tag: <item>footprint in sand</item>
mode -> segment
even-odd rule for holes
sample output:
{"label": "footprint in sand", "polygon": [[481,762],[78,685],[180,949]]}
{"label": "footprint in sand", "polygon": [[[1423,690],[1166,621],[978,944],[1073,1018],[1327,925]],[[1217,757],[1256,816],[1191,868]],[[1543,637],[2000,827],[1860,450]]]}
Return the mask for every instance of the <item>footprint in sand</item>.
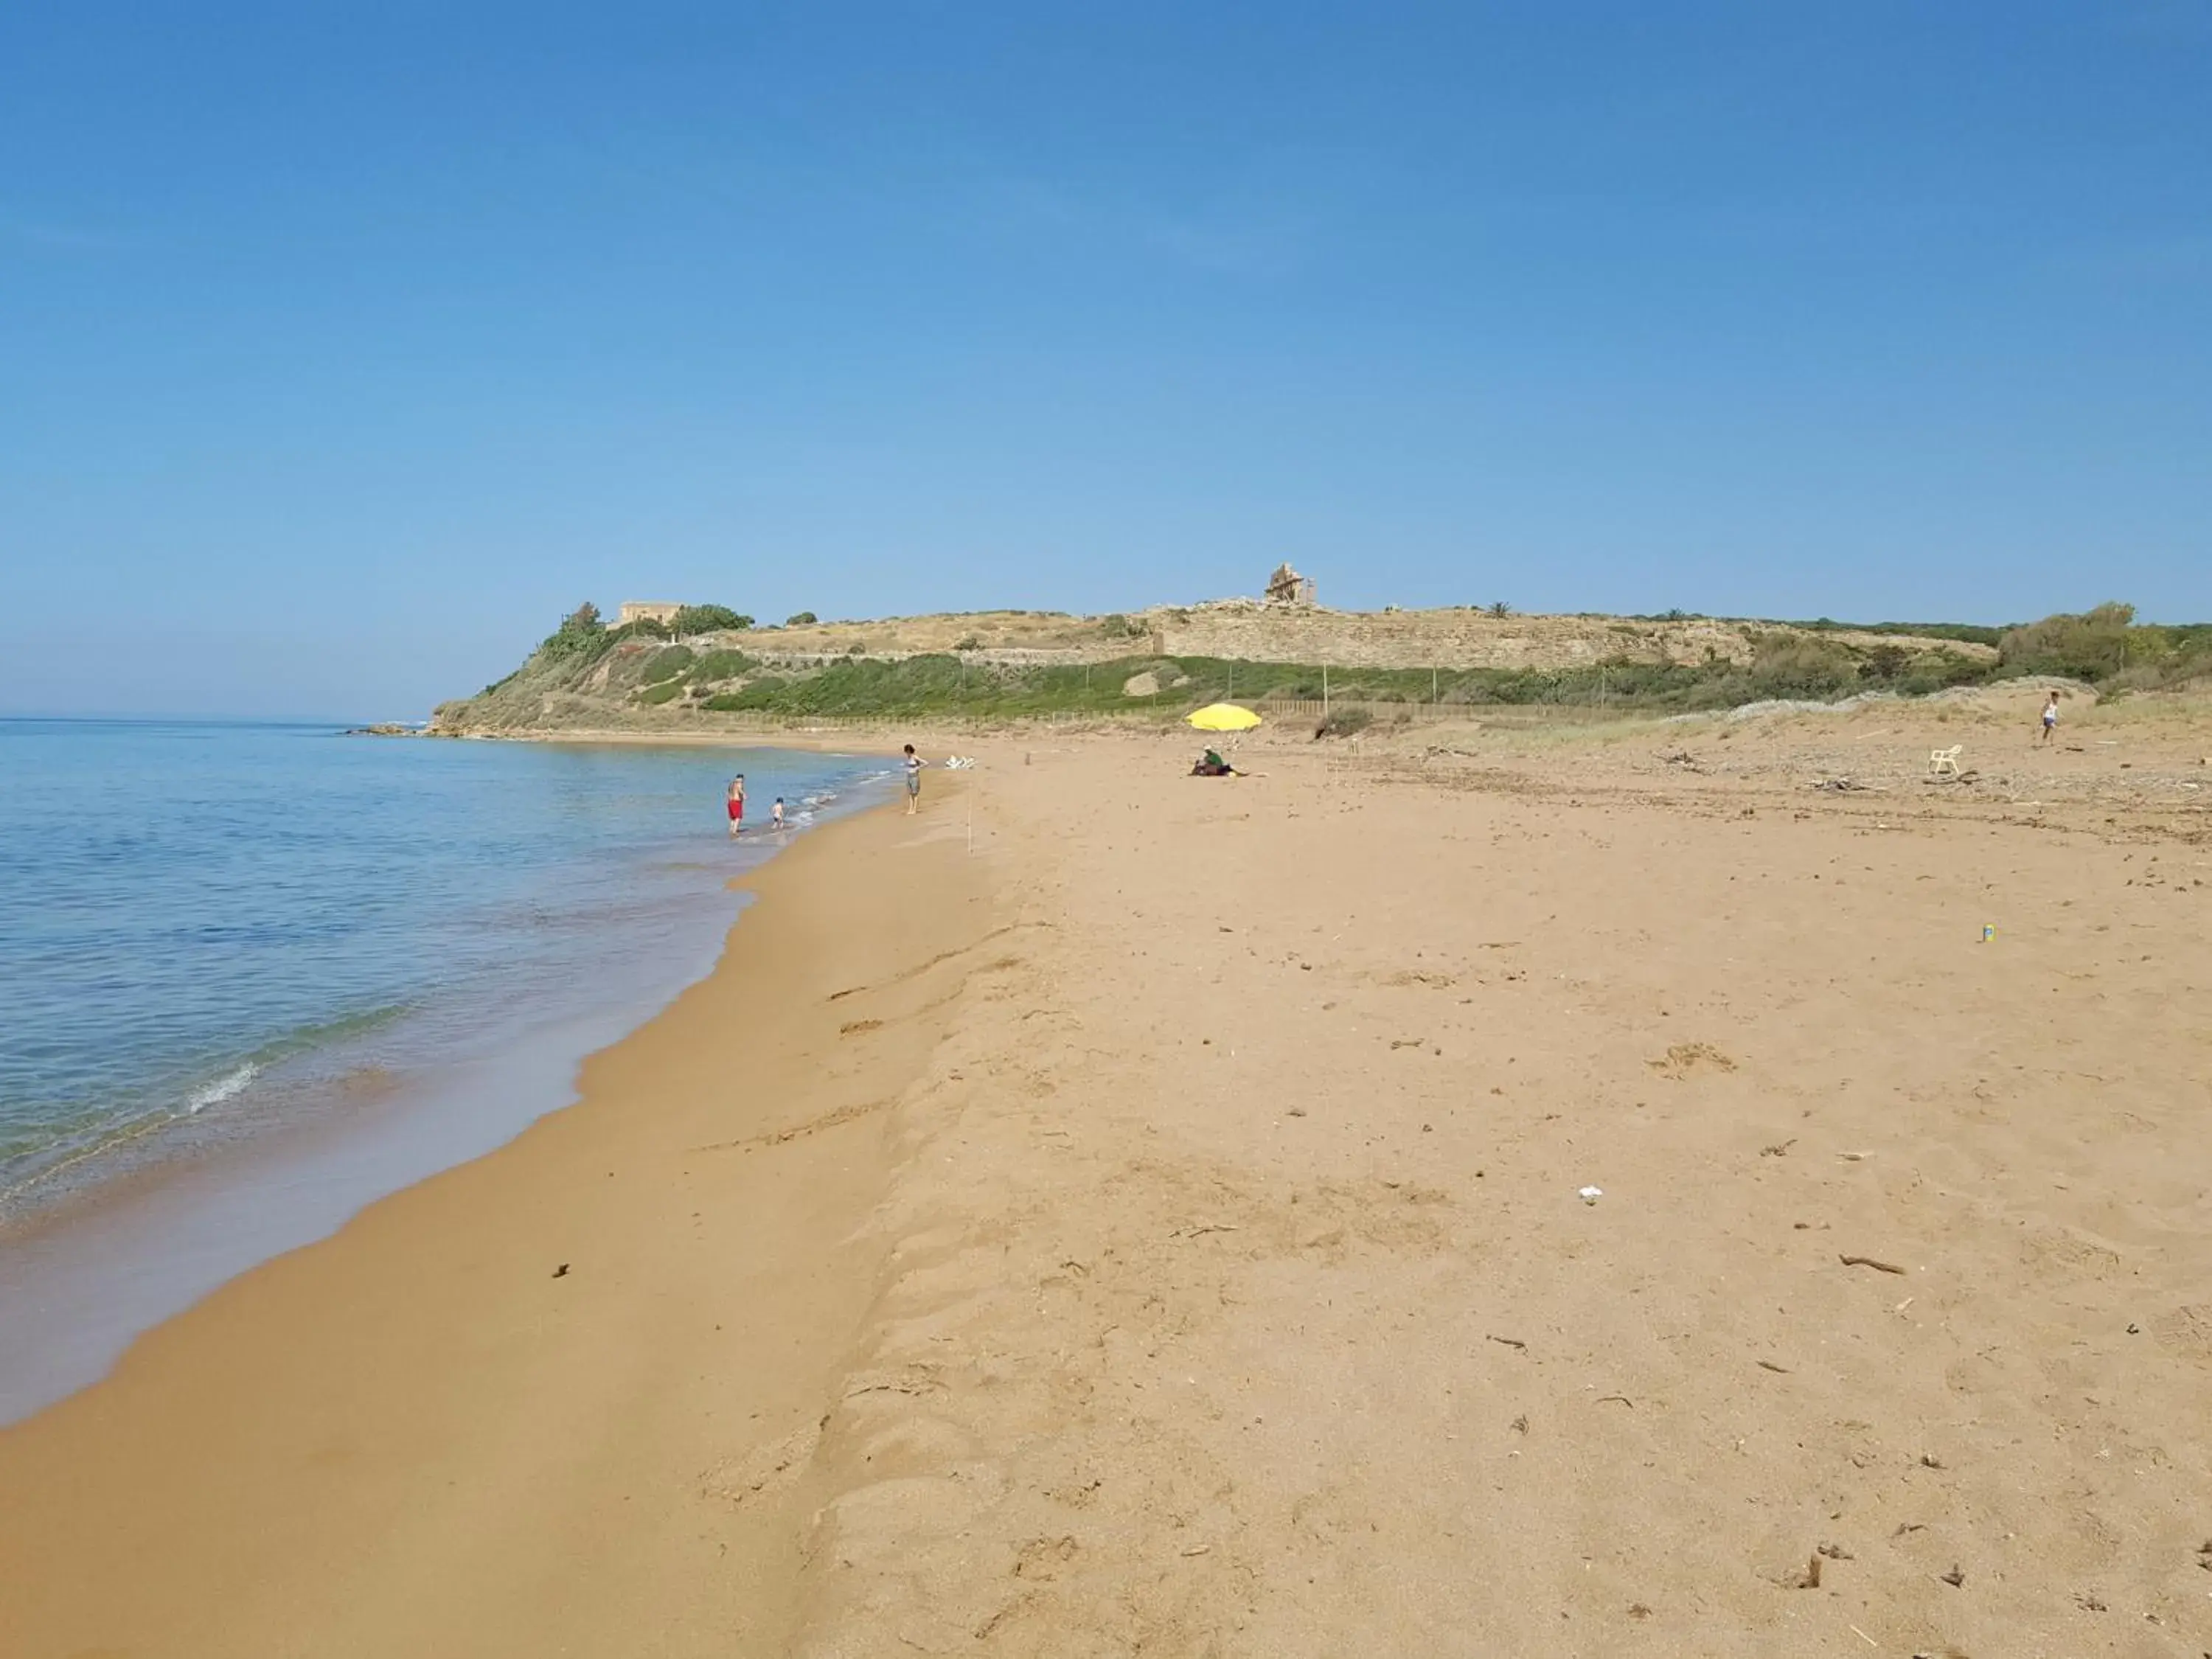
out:
{"label": "footprint in sand", "polygon": [[779,1439],[720,1462],[700,1476],[701,1495],[737,1504],[773,1493],[795,1482],[820,1442],[821,1425],[815,1422]]}
{"label": "footprint in sand", "polygon": [[2184,1304],[2152,1322],[2154,1339],[2170,1352],[2202,1362],[2212,1362],[2212,1304]]}
{"label": "footprint in sand", "polygon": [[1702,1068],[1731,1073],[1739,1068],[1735,1060],[1713,1045],[1700,1042],[1673,1045],[1663,1056],[1646,1061],[1649,1067],[1674,1080],[1682,1080]]}
{"label": "footprint in sand", "polygon": [[1446,973],[1404,969],[1391,973],[1382,979],[1381,984],[1395,988],[1447,988],[1457,983],[1455,975]]}

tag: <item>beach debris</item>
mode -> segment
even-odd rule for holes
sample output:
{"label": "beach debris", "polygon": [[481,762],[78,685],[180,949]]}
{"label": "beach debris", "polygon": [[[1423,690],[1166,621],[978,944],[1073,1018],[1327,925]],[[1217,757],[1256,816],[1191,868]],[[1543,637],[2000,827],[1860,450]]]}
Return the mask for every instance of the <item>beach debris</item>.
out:
{"label": "beach debris", "polygon": [[1628,1616],[1638,1620],[1646,1620],[1652,1616],[1654,1610],[1650,1606],[1641,1602],[1633,1603],[1627,1610]]}
{"label": "beach debris", "polygon": [[1206,1555],[1210,1553],[1212,1547],[1209,1544],[1202,1544],[1183,1549],[1180,1553],[1182,1557],[1190,1558]]}
{"label": "beach debris", "polygon": [[1816,1589],[1820,1587],[1822,1576],[1821,1558],[1815,1553],[1808,1557],[1805,1571],[1793,1581],[1791,1587],[1801,1589]]}
{"label": "beach debris", "polygon": [[1939,1579],[1955,1588],[1962,1587],[1965,1577],[1962,1569],[1955,1564],[1948,1572],[1938,1576]]}
{"label": "beach debris", "polygon": [[1838,1258],[1843,1265],[1849,1267],[1867,1267],[1886,1273],[1903,1276],[1908,1270],[1903,1267],[1868,1256],[1851,1255],[1844,1255]]}
{"label": "beach debris", "polygon": [[1777,1374],[1786,1375],[1792,1374],[1790,1369],[1764,1359],[1760,1359],[1756,1362],[1760,1368]]}
{"label": "beach debris", "polygon": [[1900,1537],[1914,1532],[1926,1529],[1926,1523],[1900,1522],[1893,1534],[1893,1538]]}
{"label": "beach debris", "polygon": [[1835,1560],[1850,1560],[1856,1559],[1854,1553],[1840,1544],[1824,1542],[1818,1546],[1816,1553],[1819,1556]]}
{"label": "beach debris", "polygon": [[1600,1396],[1592,1403],[1620,1403],[1632,1409],[1635,1408],[1633,1401],[1626,1395],[1617,1394]]}
{"label": "beach debris", "polygon": [[2093,1591],[2076,1592],[2073,1598],[2077,1605],[2086,1611],[2102,1613],[2109,1610],[2108,1605]]}
{"label": "beach debris", "polygon": [[1528,1432],[1528,1421],[1526,1414],[1516,1416],[1510,1425],[1515,1432],[1525,1435]]}
{"label": "beach debris", "polygon": [[1920,1466],[1933,1470],[1943,1470],[1946,1466],[1939,1460],[1929,1455],[1923,1453],[1917,1460]]}
{"label": "beach debris", "polygon": [[1864,792],[1868,787],[1856,782],[1848,777],[1839,777],[1818,781],[1812,787],[1817,789],[1835,793],[1855,793]]}
{"label": "beach debris", "polygon": [[1787,1139],[1762,1147],[1759,1156],[1778,1158],[1786,1156],[1790,1146],[1796,1145],[1796,1138],[1793,1137]]}
{"label": "beach debris", "polygon": [[1858,1152],[1841,1152],[1836,1155],[1844,1161],[1859,1162],[1873,1158],[1875,1154],[1870,1151],[1860,1151]]}
{"label": "beach debris", "polygon": [[1586,1206],[1593,1206],[1604,1195],[1602,1189],[1595,1186],[1583,1186],[1578,1189],[1578,1195]]}
{"label": "beach debris", "polygon": [[1194,1238],[1214,1233],[1231,1232],[1242,1230],[1237,1224],[1205,1223],[1190,1228],[1176,1230],[1168,1236],[1171,1238],[1182,1237]]}
{"label": "beach debris", "polygon": [[1524,1352],[1528,1345],[1523,1340],[1509,1337],[1486,1334],[1485,1340]]}
{"label": "beach debris", "polygon": [[1993,925],[1984,923],[1980,929],[1980,942],[1985,943],[1993,942],[1997,936],[1997,928]]}
{"label": "beach debris", "polygon": [[1846,1626],[1854,1633],[1870,1646],[1880,1647],[1876,1639],[1854,1625]]}
{"label": "beach debris", "polygon": [[570,1270],[570,1263],[563,1262],[557,1266],[550,1276],[556,1279],[567,1276]]}

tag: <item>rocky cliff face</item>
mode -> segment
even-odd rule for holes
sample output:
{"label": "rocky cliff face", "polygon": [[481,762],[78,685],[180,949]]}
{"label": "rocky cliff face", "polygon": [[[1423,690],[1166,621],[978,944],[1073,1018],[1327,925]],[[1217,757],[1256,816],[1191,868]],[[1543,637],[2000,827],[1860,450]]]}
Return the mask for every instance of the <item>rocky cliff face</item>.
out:
{"label": "rocky cliff face", "polygon": [[1742,623],[1702,619],[1653,623],[1602,617],[1492,615],[1470,609],[1348,613],[1312,606],[1232,602],[1146,613],[1162,653],[1246,659],[1325,663],[1346,668],[1559,669],[1616,660],[1698,664],[1712,660],[1746,663],[1753,657],[1752,629]]}

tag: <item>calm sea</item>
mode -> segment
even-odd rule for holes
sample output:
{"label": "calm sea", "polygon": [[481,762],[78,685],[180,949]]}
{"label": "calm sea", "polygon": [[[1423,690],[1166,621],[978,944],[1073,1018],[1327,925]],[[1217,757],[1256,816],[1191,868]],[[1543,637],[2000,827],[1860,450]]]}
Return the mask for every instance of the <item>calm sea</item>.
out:
{"label": "calm sea", "polygon": [[[506,1139],[532,1116],[564,1102],[581,1055],[629,1030],[710,967],[738,908],[726,880],[773,849],[765,833],[729,843],[721,798],[731,773],[747,774],[750,821],[782,795],[797,832],[889,776],[882,760],[787,750],[554,745],[350,738],[329,726],[0,720],[0,1419],[98,1373],[130,1334],[265,1255],[328,1231],[369,1198]],[[142,1206],[90,1201],[140,1188],[160,1192]]]}

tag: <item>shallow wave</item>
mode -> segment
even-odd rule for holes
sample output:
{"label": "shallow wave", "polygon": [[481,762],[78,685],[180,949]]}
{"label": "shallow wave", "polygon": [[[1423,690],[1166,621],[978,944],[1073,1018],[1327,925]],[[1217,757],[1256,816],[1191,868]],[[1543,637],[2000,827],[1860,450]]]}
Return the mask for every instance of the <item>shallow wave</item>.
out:
{"label": "shallow wave", "polygon": [[[0,885],[38,894],[34,906],[0,906],[0,1200],[36,1195],[329,1108],[350,1067],[446,1067],[489,1051],[553,1010],[574,1018],[706,967],[726,931],[726,859],[706,849],[720,840],[721,754],[495,745],[466,755],[446,746],[299,742],[320,728],[191,728],[157,725],[26,726],[0,720],[17,787],[0,792]],[[761,789],[801,804],[801,829],[849,805],[862,762],[772,750],[739,755]],[[159,780],[165,811],[150,822],[112,810],[150,777]]]}
{"label": "shallow wave", "polygon": [[258,1062],[246,1061],[225,1076],[192,1091],[186,1098],[183,1109],[186,1115],[196,1115],[204,1109],[235,1097],[247,1087],[262,1069]]}
{"label": "shallow wave", "polygon": [[213,1109],[237,1100],[274,1068],[290,1061],[313,1064],[315,1056],[386,1028],[411,1011],[408,1004],[386,1004],[307,1024],[266,1042],[250,1055],[226,1063],[226,1070],[189,1086],[171,1085],[166,1097],[81,1108],[48,1125],[43,1136],[26,1136],[0,1160],[0,1211],[82,1177],[87,1165],[128,1157],[160,1133],[190,1122]]}

